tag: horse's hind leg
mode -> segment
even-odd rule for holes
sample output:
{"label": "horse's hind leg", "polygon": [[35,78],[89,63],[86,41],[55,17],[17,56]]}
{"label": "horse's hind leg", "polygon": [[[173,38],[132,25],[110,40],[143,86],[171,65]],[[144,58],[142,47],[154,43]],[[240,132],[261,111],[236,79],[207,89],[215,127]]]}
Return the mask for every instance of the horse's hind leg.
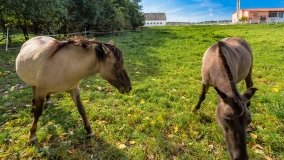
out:
{"label": "horse's hind leg", "polygon": [[[249,88],[253,87],[252,74],[252,69],[251,67],[249,73],[245,79],[247,89],[248,88]],[[247,105],[249,107],[251,103],[250,104],[250,100]]]}
{"label": "horse's hind leg", "polygon": [[46,102],[44,103],[48,104],[51,104],[52,103],[50,94],[49,93],[46,97]]}
{"label": "horse's hind leg", "polygon": [[35,97],[36,87],[34,86],[32,86],[33,95],[32,102],[32,108],[31,113],[34,113],[35,107]]}
{"label": "horse's hind leg", "polygon": [[[31,112],[34,113],[35,107],[35,100],[34,95],[35,97],[36,87],[34,86],[32,86],[33,95],[32,102],[32,108]],[[50,100],[50,95],[49,93],[46,97],[46,98],[45,102],[48,103],[52,102]]]}
{"label": "horse's hind leg", "polygon": [[34,105],[35,105],[33,110],[34,118],[31,129],[30,130],[30,134],[29,141],[32,143],[36,143],[37,141],[36,131],[37,129],[37,124],[38,120],[42,113],[43,109],[43,105],[45,100],[45,96],[42,96],[38,95],[37,91],[35,90],[36,91],[34,97],[33,96]]}
{"label": "horse's hind leg", "polygon": [[33,95],[32,102],[32,106],[35,106],[35,102],[34,95],[35,97],[36,87],[34,86],[32,86]]}
{"label": "horse's hind leg", "polygon": [[247,89],[248,88],[253,87],[252,74],[252,67],[249,72],[249,73],[245,79]]}
{"label": "horse's hind leg", "polygon": [[201,105],[201,104],[204,100],[207,92],[209,88],[209,85],[207,85],[203,83],[202,84],[202,90],[200,96],[199,95],[199,100],[193,111],[194,112],[195,112],[200,109]]}
{"label": "horse's hind leg", "polygon": [[92,136],[93,134],[91,127],[86,115],[85,110],[80,98],[80,93],[79,88],[76,88],[72,90],[71,89],[70,93],[73,100],[82,118],[84,123],[84,127],[87,132],[87,136]]}
{"label": "horse's hind leg", "polygon": [[49,101],[51,97],[49,93],[46,97],[46,101]]}

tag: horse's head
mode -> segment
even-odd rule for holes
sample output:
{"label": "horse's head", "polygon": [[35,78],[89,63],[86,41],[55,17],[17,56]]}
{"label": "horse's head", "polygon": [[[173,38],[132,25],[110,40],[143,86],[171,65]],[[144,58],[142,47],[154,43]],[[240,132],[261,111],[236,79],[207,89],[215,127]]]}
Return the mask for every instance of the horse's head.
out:
{"label": "horse's head", "polygon": [[250,124],[251,120],[251,115],[249,111],[250,100],[254,94],[257,89],[255,88],[250,88],[242,95],[231,97],[227,95],[216,87],[215,89],[222,100],[220,100],[217,109],[217,120],[220,126],[222,127],[227,147],[232,159],[248,159],[248,156],[246,148],[246,127]]}
{"label": "horse's head", "polygon": [[131,82],[129,77],[125,69],[124,68],[123,54],[122,53],[118,48],[113,45],[109,44],[97,44],[96,49],[95,47],[97,58],[99,59],[100,63],[100,67],[99,71],[102,77],[107,80],[110,84],[114,86],[122,93],[129,93],[132,88]]}

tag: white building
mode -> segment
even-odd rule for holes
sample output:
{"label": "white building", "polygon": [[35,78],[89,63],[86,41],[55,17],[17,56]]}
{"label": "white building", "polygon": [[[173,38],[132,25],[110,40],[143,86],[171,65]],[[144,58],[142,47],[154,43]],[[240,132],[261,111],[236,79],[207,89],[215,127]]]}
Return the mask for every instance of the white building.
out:
{"label": "white building", "polygon": [[145,17],[144,26],[165,26],[166,24],[166,14],[164,13],[144,13],[144,19]]}

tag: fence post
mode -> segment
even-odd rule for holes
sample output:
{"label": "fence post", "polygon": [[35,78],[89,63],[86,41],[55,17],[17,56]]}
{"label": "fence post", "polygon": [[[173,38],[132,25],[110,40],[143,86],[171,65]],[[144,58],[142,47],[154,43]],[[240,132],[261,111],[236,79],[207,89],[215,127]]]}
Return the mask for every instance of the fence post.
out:
{"label": "fence post", "polygon": [[6,41],[6,53],[8,51],[8,47],[9,39],[9,27],[7,27]]}

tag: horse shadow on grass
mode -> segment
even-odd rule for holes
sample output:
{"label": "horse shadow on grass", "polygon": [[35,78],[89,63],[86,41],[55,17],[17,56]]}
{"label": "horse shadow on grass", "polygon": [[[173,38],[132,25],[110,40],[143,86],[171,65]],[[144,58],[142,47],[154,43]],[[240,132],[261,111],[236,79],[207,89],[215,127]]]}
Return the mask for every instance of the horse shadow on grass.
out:
{"label": "horse shadow on grass", "polygon": [[[41,117],[37,126],[37,133],[39,140],[37,144],[33,146],[37,149],[33,155],[35,159],[86,159],[129,159],[122,150],[118,149],[115,145],[109,143],[101,137],[95,136],[88,138],[86,136],[86,132],[84,129],[82,120],[78,112],[73,110],[64,108],[56,104],[58,100],[53,100],[52,104],[45,104],[43,113]],[[15,107],[6,107],[0,111],[4,113],[0,115],[0,125],[4,124],[7,122],[11,122],[18,119],[25,118],[20,121],[24,122],[14,124],[14,126],[21,125],[27,126],[29,130],[29,128],[33,118],[33,114],[31,112],[31,106],[25,107],[23,103],[13,105]],[[1,135],[1,142],[4,145],[8,145],[18,139],[13,133],[3,128],[0,128],[3,132]],[[28,143],[28,139],[26,139],[26,144],[22,147],[32,147],[32,145]],[[14,153],[5,158],[12,158]],[[24,96],[25,91],[24,93],[20,93],[18,94]],[[72,114],[78,114],[78,116],[72,116]],[[19,155],[16,157],[20,158],[24,158]],[[73,104],[69,107],[75,107]],[[25,136],[28,137],[28,131]],[[24,101],[28,104],[30,102]],[[7,108],[13,108],[11,109],[5,109]],[[19,151],[15,151],[16,154]],[[26,116],[31,115],[28,117]]]}
{"label": "horse shadow on grass", "polygon": [[71,110],[67,110],[62,108],[56,104],[51,103],[46,106],[42,116],[41,117],[41,123],[38,124],[38,128],[37,132],[39,137],[39,141],[37,145],[36,144],[38,155],[41,155],[41,158],[54,159],[129,159],[123,151],[112,144],[109,143],[101,137],[94,135],[93,137],[89,138],[86,137],[86,131],[84,130],[83,123],[81,117],[75,116],[78,118],[72,117],[73,111]]}

